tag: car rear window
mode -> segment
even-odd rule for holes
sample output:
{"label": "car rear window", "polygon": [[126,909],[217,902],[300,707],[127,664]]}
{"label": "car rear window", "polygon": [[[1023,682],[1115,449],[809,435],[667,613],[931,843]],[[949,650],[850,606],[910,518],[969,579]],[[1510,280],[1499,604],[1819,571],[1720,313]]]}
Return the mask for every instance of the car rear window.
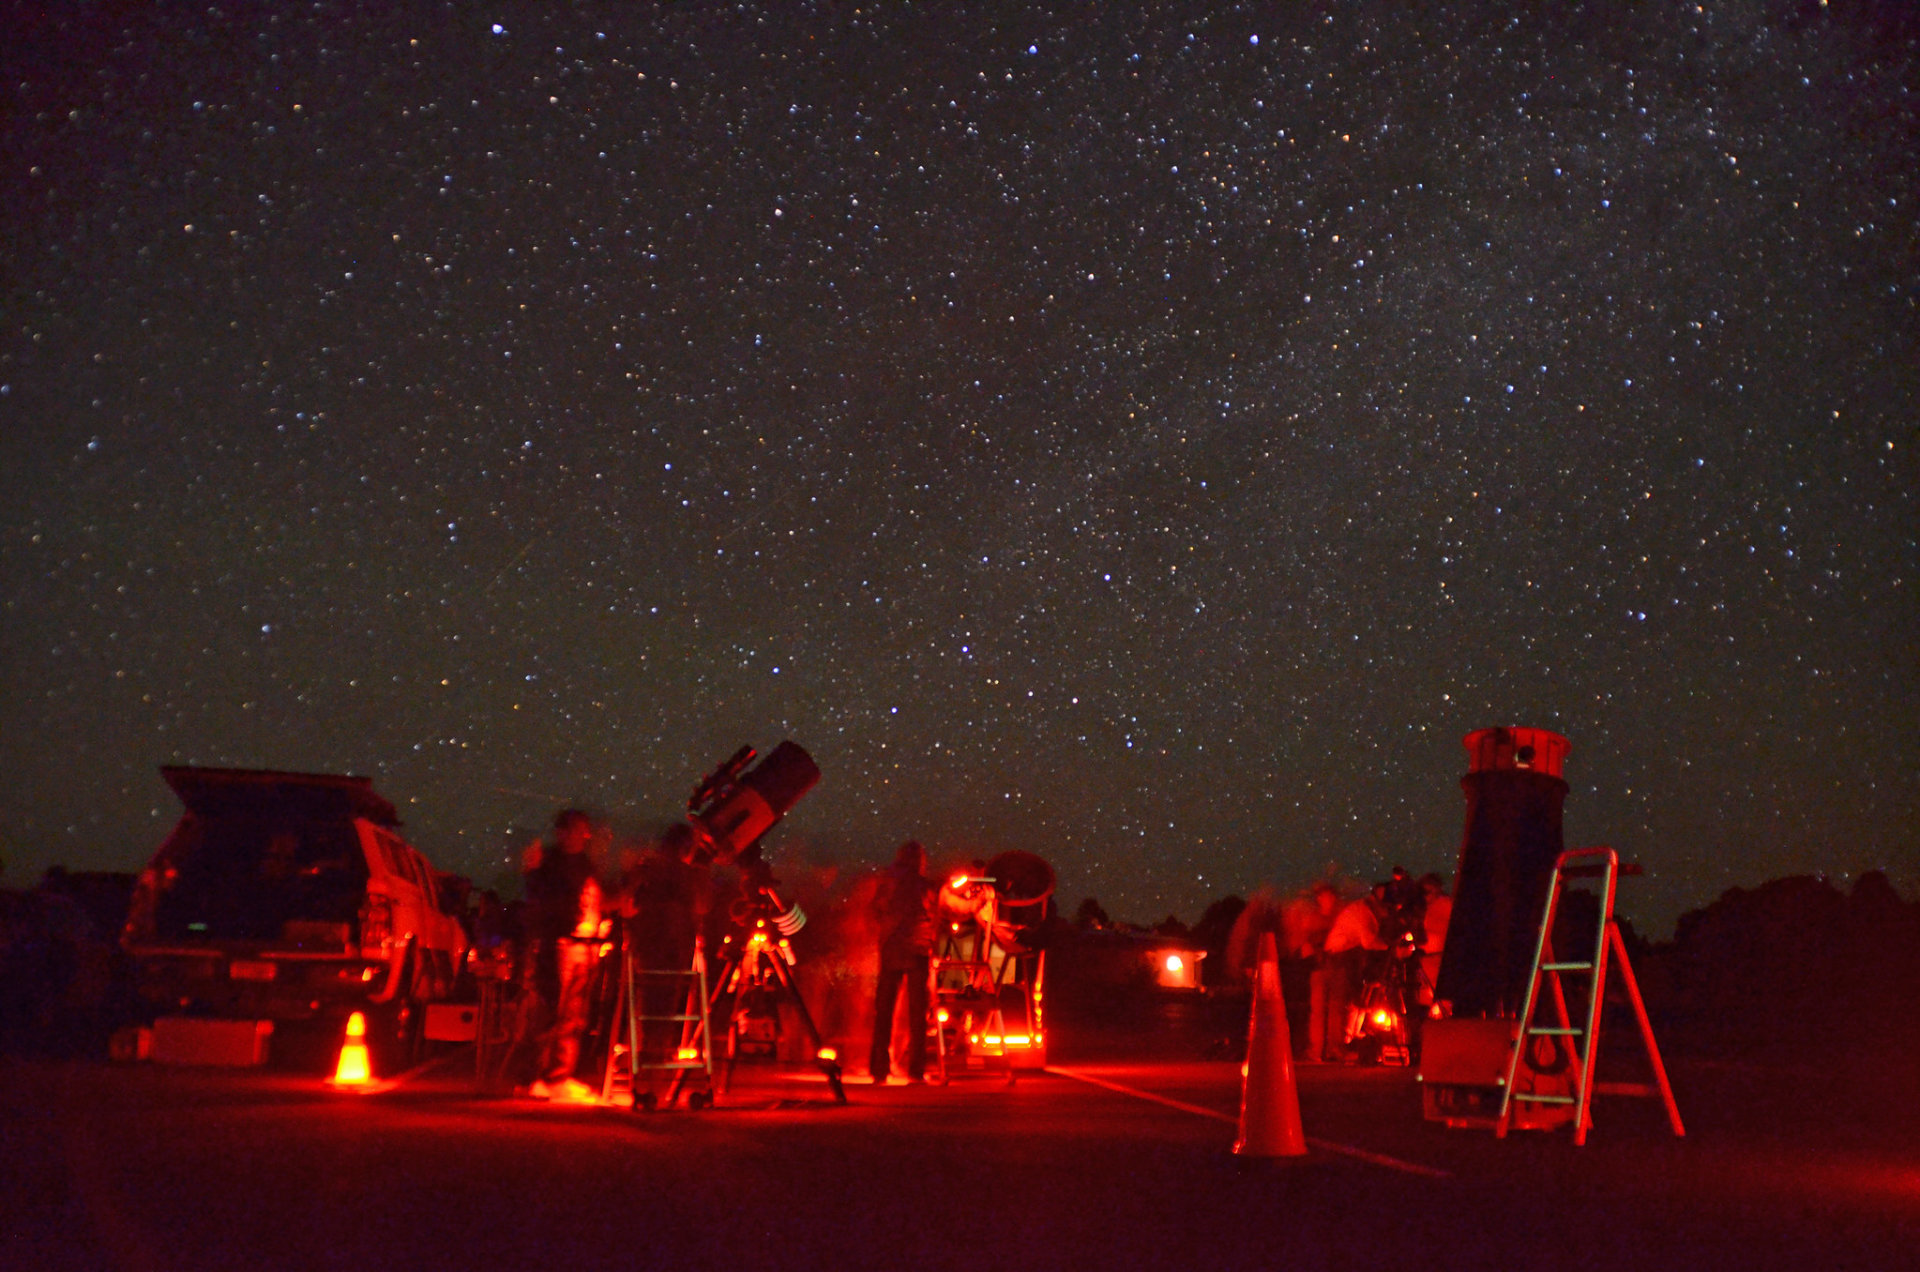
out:
{"label": "car rear window", "polygon": [[189,819],[176,838],[168,858],[177,874],[155,907],[157,934],[164,939],[283,940],[292,924],[296,931],[316,923],[354,922],[363,900],[368,871],[353,824],[345,819],[311,820],[227,816]]}

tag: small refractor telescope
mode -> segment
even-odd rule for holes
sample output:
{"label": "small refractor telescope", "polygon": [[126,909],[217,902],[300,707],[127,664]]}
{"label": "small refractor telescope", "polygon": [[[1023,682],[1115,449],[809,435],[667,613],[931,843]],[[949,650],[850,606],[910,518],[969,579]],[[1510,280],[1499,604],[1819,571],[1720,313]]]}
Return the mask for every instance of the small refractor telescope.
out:
{"label": "small refractor telescope", "polygon": [[689,822],[703,839],[704,854],[715,864],[726,865],[745,857],[749,863],[756,859],[758,842],[820,780],[820,770],[805,750],[790,740],[782,742],[756,765],[757,750],[746,745],[704,777],[688,799]]}

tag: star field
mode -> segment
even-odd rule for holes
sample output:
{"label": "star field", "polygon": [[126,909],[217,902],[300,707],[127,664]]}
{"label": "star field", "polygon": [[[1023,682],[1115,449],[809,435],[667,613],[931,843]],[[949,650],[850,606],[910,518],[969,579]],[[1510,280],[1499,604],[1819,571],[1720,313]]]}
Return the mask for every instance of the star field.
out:
{"label": "star field", "polygon": [[1546,726],[1570,737],[1568,841],[1611,843],[1647,868],[1622,907],[1655,932],[1725,888],[1787,873],[1886,870],[1909,893],[1920,880],[1915,501],[1920,385],[1916,23],[1901,7],[1748,2],[1510,13],[1509,6],[989,6],[613,6],[76,8],[29,26],[5,64],[0,299],[0,743],[6,884],[26,887],[47,864],[136,869],[178,814],[156,766],[183,763],[371,773],[435,863],[495,884],[559,803],[590,803],[636,831],[673,819],[698,776],[743,743],[801,742],[825,775],[776,836],[776,854],[875,863],[911,834],[946,852],[1025,847],[1055,863],[1064,893],[1148,921],[1267,883],[1452,866],[1461,831],[1462,734],[1493,723]]}

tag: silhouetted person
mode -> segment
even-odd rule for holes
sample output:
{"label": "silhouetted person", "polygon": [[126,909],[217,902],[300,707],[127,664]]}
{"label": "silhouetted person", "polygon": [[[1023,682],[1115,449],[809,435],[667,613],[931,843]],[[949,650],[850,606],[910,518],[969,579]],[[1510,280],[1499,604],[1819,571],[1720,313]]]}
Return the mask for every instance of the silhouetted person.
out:
{"label": "silhouetted person", "polygon": [[1387,948],[1381,930],[1386,911],[1387,884],[1377,884],[1369,894],[1348,903],[1338,912],[1325,943],[1328,978],[1327,1006],[1323,1057],[1330,1063],[1344,1063],[1354,1058],[1347,1041],[1348,1018],[1359,1001],[1373,955]]}
{"label": "silhouetted person", "polygon": [[1436,874],[1431,873],[1421,877],[1419,884],[1424,895],[1423,922],[1420,945],[1423,975],[1429,988],[1436,984],[1452,912],[1452,899],[1445,890],[1444,881]]}
{"label": "silhouetted person", "polygon": [[[646,971],[684,973],[691,969],[696,943],[712,907],[713,886],[710,868],[698,861],[698,840],[692,829],[682,822],[669,830],[657,846],[640,858],[622,881],[627,916],[625,935],[638,967]],[[654,976],[642,978],[640,989],[643,1016],[657,1018],[653,1024],[642,1031],[642,1044],[649,1057],[672,1056],[685,1030],[671,1028],[661,1017],[691,1012],[687,978]]]}
{"label": "silhouetted person", "polygon": [[926,877],[926,852],[918,841],[909,840],[898,849],[894,863],[883,876],[874,900],[874,914],[880,933],[880,956],[869,1067],[874,1082],[884,1082],[891,1072],[891,1041],[896,998],[903,979],[906,987],[909,1034],[907,1063],[909,1079],[922,1080],[925,1068],[930,962],[935,933],[933,914],[936,889]]}
{"label": "silhouetted person", "polygon": [[533,942],[532,989],[542,1010],[536,1076],[526,1092],[538,1098],[592,1099],[592,1089],[574,1077],[587,1020],[589,984],[599,937],[601,892],[587,849],[593,838],[593,827],[587,813],[569,808],[555,816],[553,844],[539,853],[539,860],[526,874],[528,933]]}
{"label": "silhouetted person", "polygon": [[1305,1028],[1293,1034],[1295,1048],[1309,1063],[1320,1063],[1325,1056],[1329,972],[1327,966],[1326,942],[1339,908],[1339,896],[1331,884],[1323,881],[1313,885],[1306,893],[1289,898],[1282,908],[1281,968],[1290,1017],[1299,1016]]}

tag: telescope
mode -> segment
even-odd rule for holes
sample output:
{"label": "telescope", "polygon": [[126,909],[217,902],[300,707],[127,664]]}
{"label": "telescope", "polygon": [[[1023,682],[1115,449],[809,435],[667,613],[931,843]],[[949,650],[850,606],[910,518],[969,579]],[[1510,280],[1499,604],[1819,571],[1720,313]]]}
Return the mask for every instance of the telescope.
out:
{"label": "telescope", "polygon": [[687,800],[687,824],[694,834],[700,859],[715,865],[737,864],[742,872],[742,894],[729,913],[733,929],[720,939],[715,975],[707,988],[706,1017],[724,1021],[725,1046],[722,1089],[730,1085],[733,1068],[746,1039],[778,1034],[782,1003],[791,1008],[837,1103],[847,1102],[834,1049],[826,1046],[794,980],[795,959],[789,940],[807,921],[801,907],[784,903],[775,891],[776,881],[760,853],[760,842],[771,828],[820,781],[821,772],[805,750],[788,739],[761,760],[753,746],[744,746],[704,777]]}
{"label": "telescope", "polygon": [[750,863],[757,859],[760,839],[819,782],[820,771],[806,750],[789,740],[784,741],[756,765],[757,750],[746,745],[704,777],[687,800],[688,820],[702,842],[703,853],[713,864],[728,865],[744,857]]}

